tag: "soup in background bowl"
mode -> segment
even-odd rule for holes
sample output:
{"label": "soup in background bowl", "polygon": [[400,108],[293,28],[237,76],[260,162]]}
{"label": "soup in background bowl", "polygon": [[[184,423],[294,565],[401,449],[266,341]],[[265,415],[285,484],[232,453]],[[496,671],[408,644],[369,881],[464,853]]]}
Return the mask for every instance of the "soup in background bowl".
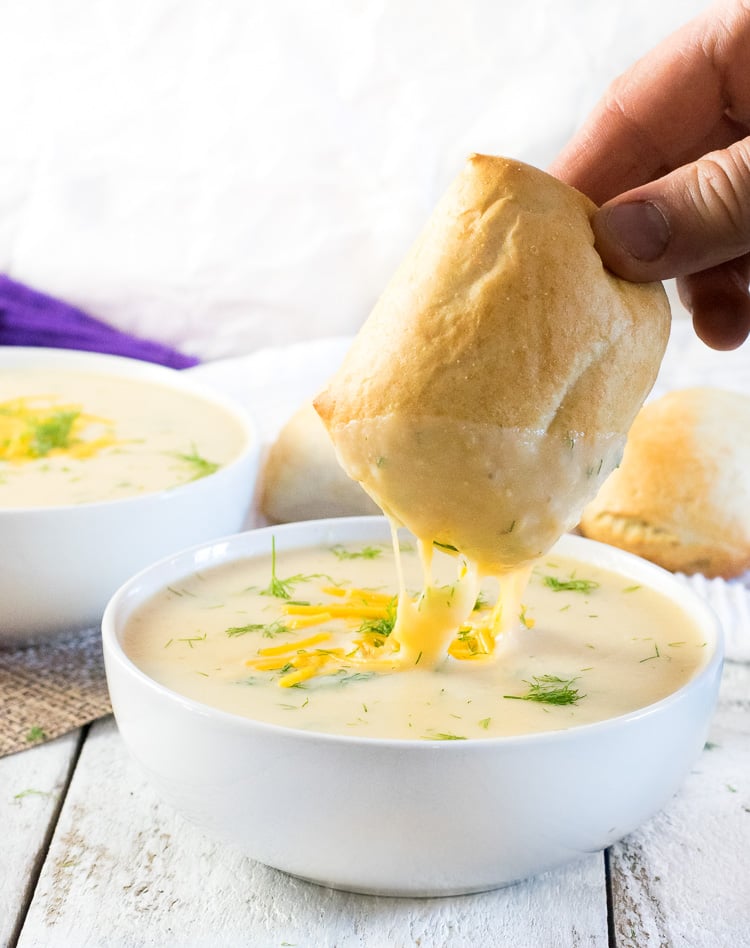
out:
{"label": "soup in background bowl", "polygon": [[[102,622],[105,662],[115,715],[124,741],[166,799],[199,826],[267,864],[321,884],[372,894],[431,896],[472,892],[504,885],[608,846],[656,812],[677,789],[704,743],[721,673],[721,640],[716,620],[704,603],[672,575],[636,557],[579,537],[565,536],[537,566],[515,628],[500,639],[492,656],[476,656],[486,603],[481,601],[450,647],[449,656],[430,669],[391,669],[356,643],[388,632],[362,629],[362,609],[376,623],[397,586],[389,561],[390,528],[383,518],[354,518],[278,526],[240,534],[169,557],[128,581],[111,599]],[[406,550],[406,588],[419,586],[419,569]],[[338,603],[353,607],[321,622],[319,608]],[[491,583],[481,597],[492,600]]]}
{"label": "soup in background bowl", "polygon": [[4,540],[0,561],[0,644],[21,644],[98,624],[107,599],[129,575],[171,552],[242,528],[254,489],[260,447],[251,418],[240,408],[176,370],[120,357],[62,350],[8,347],[0,349],[0,528]]}

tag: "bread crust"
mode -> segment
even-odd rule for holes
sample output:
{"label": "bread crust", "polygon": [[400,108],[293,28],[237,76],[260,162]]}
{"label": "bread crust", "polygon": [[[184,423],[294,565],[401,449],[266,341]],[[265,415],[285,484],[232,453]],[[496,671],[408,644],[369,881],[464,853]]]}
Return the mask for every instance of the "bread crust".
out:
{"label": "bread crust", "polygon": [[716,388],[697,387],[673,391],[643,407],[631,428],[621,466],[608,479],[594,500],[584,510],[580,526],[582,534],[638,554],[668,569],[689,574],[699,572],[709,577],[732,578],[750,569],[750,440],[750,397]]}
{"label": "bread crust", "polygon": [[[420,526],[485,562],[518,563],[539,554],[577,519],[583,506],[618,461],[626,431],[653,384],[668,339],[669,307],[662,285],[629,284],[606,271],[595,249],[590,219],[596,208],[585,196],[542,171],[506,158],[473,155],[452,185],[360,331],[341,368],[315,402],[345,467],[387,511],[416,532]],[[531,494],[516,490],[541,465],[556,469],[559,483],[543,483]],[[562,492],[566,512],[540,518],[529,511],[547,505],[550,491]],[[551,461],[549,444],[579,447],[576,463]],[[371,446],[365,457],[355,456],[366,440]],[[427,508],[444,509],[444,516],[430,517]],[[410,445],[404,431],[421,442]]]}
{"label": "bread crust", "polygon": [[325,428],[310,402],[302,405],[287,422],[270,448],[263,467],[259,506],[260,511],[268,521],[278,523],[332,517],[376,514],[380,512],[378,507],[357,483],[350,479],[338,463],[333,445]]}

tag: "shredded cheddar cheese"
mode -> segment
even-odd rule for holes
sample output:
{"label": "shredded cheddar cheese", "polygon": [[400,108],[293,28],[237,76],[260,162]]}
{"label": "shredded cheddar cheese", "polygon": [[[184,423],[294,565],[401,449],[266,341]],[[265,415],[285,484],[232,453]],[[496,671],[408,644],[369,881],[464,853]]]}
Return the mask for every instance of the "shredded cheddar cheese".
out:
{"label": "shredded cheddar cheese", "polygon": [[49,456],[63,455],[73,458],[87,458],[116,443],[112,421],[83,412],[80,405],[56,402],[52,396],[41,396],[16,398],[0,403],[0,460],[19,463]]}
{"label": "shredded cheddar cheese", "polygon": [[[287,689],[317,676],[337,675],[348,670],[371,671],[390,671],[404,664],[401,642],[392,634],[399,597],[364,588],[346,588],[339,586],[323,586],[319,592],[328,599],[318,602],[284,602],[281,606],[286,632],[320,626],[320,632],[258,649],[255,657],[247,659],[246,665],[258,672],[281,672],[277,685]],[[502,624],[502,609],[499,603],[492,607],[476,608],[470,620],[462,624],[446,651],[455,660],[475,662],[488,659],[493,655]],[[439,601],[449,601],[454,597],[450,587],[444,587]],[[419,613],[421,597],[409,600],[409,606]],[[325,644],[341,641],[343,631],[346,646],[325,648]],[[531,627],[533,621],[520,616],[522,624]],[[420,650],[408,664],[419,664]],[[463,565],[459,571],[459,581],[467,574]]]}

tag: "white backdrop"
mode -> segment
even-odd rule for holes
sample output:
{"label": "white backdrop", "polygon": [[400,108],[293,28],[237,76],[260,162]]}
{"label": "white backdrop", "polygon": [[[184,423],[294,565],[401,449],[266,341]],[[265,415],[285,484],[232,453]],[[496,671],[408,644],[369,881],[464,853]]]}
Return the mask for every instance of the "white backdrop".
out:
{"label": "white backdrop", "polygon": [[0,0],[0,271],[74,303],[123,329],[173,344],[206,360],[251,351],[262,345],[355,332],[448,181],[470,151],[498,152],[545,167],[613,77],[706,4],[688,0],[266,0]]}

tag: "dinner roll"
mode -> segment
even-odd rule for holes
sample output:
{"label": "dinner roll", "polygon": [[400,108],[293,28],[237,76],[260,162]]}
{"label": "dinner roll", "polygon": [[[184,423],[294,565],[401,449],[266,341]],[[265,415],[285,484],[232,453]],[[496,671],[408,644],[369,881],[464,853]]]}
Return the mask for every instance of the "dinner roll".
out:
{"label": "dinner roll", "polygon": [[350,479],[339,465],[329,436],[311,403],[307,403],[300,407],[282,429],[277,439],[271,447],[264,466],[259,506],[262,514],[271,522],[284,522],[353,515],[377,514],[381,511],[357,482]]}
{"label": "dinner roll", "polygon": [[590,219],[596,208],[584,195],[541,171],[506,158],[473,155],[451,186],[360,331],[342,366],[314,403],[330,433],[343,466],[391,516],[421,538],[456,547],[469,558],[494,571],[508,569],[541,555],[571,526],[620,459],[626,432],[654,381],[669,335],[669,306],[662,285],[629,284],[606,271],[595,249]]}
{"label": "dinner roll", "polygon": [[750,569],[750,397],[714,388],[692,388],[670,392],[642,409],[631,428],[621,465],[605,483],[596,498],[586,507],[581,522],[581,533],[643,556],[670,570],[730,578]]}

